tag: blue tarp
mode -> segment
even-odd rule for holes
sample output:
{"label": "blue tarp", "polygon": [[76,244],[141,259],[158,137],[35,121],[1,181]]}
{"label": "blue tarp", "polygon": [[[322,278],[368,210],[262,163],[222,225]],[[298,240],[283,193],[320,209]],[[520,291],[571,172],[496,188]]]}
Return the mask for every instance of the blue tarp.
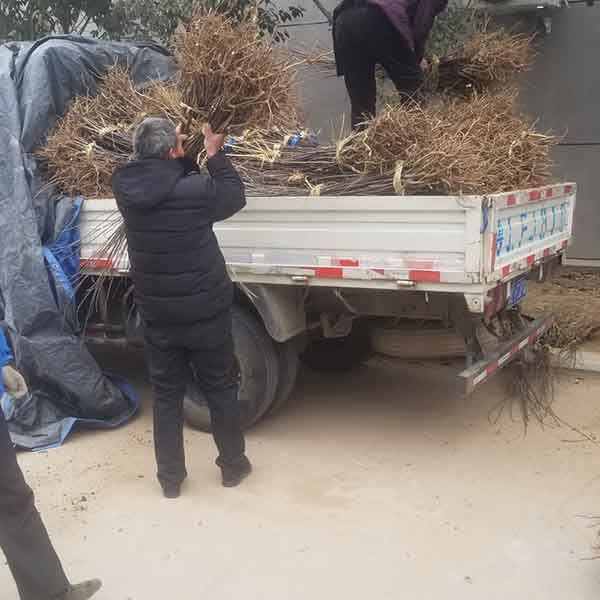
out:
{"label": "blue tarp", "polygon": [[[0,326],[0,369],[6,365],[11,361],[13,357],[12,353],[3,330]],[[4,384],[2,378],[0,374],[0,399],[4,393]]]}
{"label": "blue tarp", "polygon": [[[30,394],[22,398],[16,399],[6,392],[0,375],[0,407],[9,423],[19,423],[22,433],[14,427],[11,436],[13,443],[20,448],[36,450],[45,450],[62,445],[66,438],[76,426],[98,429],[108,429],[118,427],[132,418],[139,409],[139,398],[133,387],[123,378],[111,373],[105,373],[106,377],[119,389],[129,404],[129,409],[109,420],[80,418],[66,416],[46,425],[51,427],[53,435],[47,436],[47,428],[41,432],[35,426],[38,414],[38,407],[34,396]],[[83,202],[83,198],[75,198],[72,205],[71,217],[52,244],[42,249],[49,276],[56,290],[62,291],[71,303],[75,302],[75,289],[80,269],[79,253],[80,243],[78,220]],[[0,369],[14,359],[13,354],[2,328],[0,326]]]}
{"label": "blue tarp", "polygon": [[136,84],[172,77],[175,69],[173,59],[165,49],[154,44],[129,44],[98,41],[77,36],[55,36],[32,43],[11,43],[0,46],[0,316],[11,343],[16,366],[26,379],[31,393],[27,402],[9,408],[8,424],[14,442],[25,448],[47,447],[61,443],[75,421],[112,426],[121,423],[135,412],[137,404],[129,388],[114,378],[105,377],[79,338],[80,329],[73,300],[73,285],[77,277],[78,243],[76,224],[81,200],[62,197],[41,182],[34,153],[75,96],[95,93],[98,79],[108,68],[117,64],[128,67]]}
{"label": "blue tarp", "polygon": [[[36,450],[46,450],[61,445],[76,425],[98,429],[107,429],[117,427],[130,420],[139,408],[139,399],[133,387],[123,378],[111,373],[105,373],[106,377],[119,389],[129,404],[129,409],[109,420],[79,418],[72,416],[66,416],[46,425],[51,427],[52,435],[47,435],[47,429],[42,431],[40,436],[39,425],[35,427],[38,415],[38,406],[34,395],[30,394],[17,400],[4,390],[3,379],[0,375],[0,407],[9,423],[19,423],[19,430],[14,426],[10,436],[17,447]],[[43,247],[43,253],[48,269],[48,274],[57,289],[62,291],[71,302],[75,302],[75,288],[79,271],[79,235],[78,220],[82,205],[83,199],[78,198],[73,201],[71,217],[53,243],[48,247]],[[15,359],[2,327],[0,327],[0,369]]]}
{"label": "blue tarp", "polygon": [[[49,436],[44,432],[37,434],[35,429],[25,427],[22,433],[11,431],[11,438],[16,447],[38,451],[46,450],[60,446],[77,425],[82,428],[103,429],[110,429],[118,427],[129,421],[139,408],[139,398],[134,388],[123,378],[115,374],[105,373],[106,377],[121,391],[130,404],[130,410],[111,420],[78,418],[70,416],[65,416],[52,424],[53,436]],[[35,422],[38,409],[34,397],[30,394],[23,398],[16,400],[7,393],[3,393],[0,397],[0,408],[9,422],[17,422],[22,423]]]}

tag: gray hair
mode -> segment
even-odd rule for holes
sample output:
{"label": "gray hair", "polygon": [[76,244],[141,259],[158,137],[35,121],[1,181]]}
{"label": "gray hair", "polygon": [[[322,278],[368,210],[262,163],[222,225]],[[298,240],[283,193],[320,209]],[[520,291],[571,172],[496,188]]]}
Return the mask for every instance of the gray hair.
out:
{"label": "gray hair", "polygon": [[133,139],[134,153],[134,158],[139,159],[158,158],[163,159],[168,157],[169,150],[176,147],[177,142],[176,129],[175,125],[169,120],[164,118],[146,118],[136,128]]}

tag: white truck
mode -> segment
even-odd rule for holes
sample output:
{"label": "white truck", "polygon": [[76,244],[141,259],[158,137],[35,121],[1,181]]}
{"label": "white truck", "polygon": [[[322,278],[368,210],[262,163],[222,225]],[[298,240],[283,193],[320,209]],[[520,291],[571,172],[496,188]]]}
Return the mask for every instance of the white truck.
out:
{"label": "white truck", "polygon": [[[250,197],[243,212],[214,227],[237,289],[234,313],[234,334],[241,377],[241,398],[246,428],[283,405],[294,387],[300,359],[314,368],[343,370],[364,362],[374,351],[394,355],[410,330],[424,328],[459,333],[466,365],[457,378],[467,394],[537,341],[553,322],[551,316],[531,321],[520,314],[519,305],[527,293],[527,279],[547,277],[553,265],[560,261],[571,239],[576,193],[575,184],[563,183],[541,188],[484,196],[308,197]],[[141,344],[140,321],[134,302],[126,254],[116,260],[102,251],[108,237],[122,223],[113,199],[86,200],[81,214],[81,263],[91,279],[103,275],[105,300],[87,308],[86,335],[90,343]],[[210,430],[208,409],[190,374],[186,404],[186,419],[199,429]],[[433,347],[431,357],[447,351]]]}

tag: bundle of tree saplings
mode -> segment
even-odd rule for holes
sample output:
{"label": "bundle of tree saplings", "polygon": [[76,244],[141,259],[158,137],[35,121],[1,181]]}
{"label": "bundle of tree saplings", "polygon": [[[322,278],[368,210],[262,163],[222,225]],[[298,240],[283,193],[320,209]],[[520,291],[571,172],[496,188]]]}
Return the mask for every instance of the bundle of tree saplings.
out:
{"label": "bundle of tree saplings", "polygon": [[468,99],[439,99],[424,106],[414,103],[387,107],[367,128],[329,146],[292,148],[279,144],[244,143],[233,149],[233,156],[251,190],[270,195],[312,194],[317,195],[433,194],[485,194],[534,187],[550,183],[552,179],[551,149],[557,141],[555,137],[536,132],[531,121],[521,115],[517,107],[517,94],[512,91],[499,94],[480,94]]}
{"label": "bundle of tree saplings", "polygon": [[411,103],[386,107],[367,128],[333,144],[318,147],[311,143],[289,144],[297,129],[296,101],[294,92],[295,64],[278,53],[261,36],[251,16],[239,25],[223,15],[202,11],[178,31],[173,43],[180,71],[176,82],[156,83],[137,90],[124,69],[113,69],[106,74],[95,97],[76,98],[40,152],[51,180],[65,193],[96,197],[111,196],[111,172],[131,157],[133,129],[146,116],[165,116],[184,125],[189,136],[186,151],[194,158],[202,148],[201,126],[208,120],[216,131],[227,131],[237,137],[229,150],[252,195],[461,194],[491,193],[540,185],[550,181],[552,163],[549,155],[556,138],[535,132],[533,124],[518,112],[515,91],[477,93],[476,88],[508,81],[513,72],[527,67],[531,59],[531,39],[500,32],[479,34],[466,42],[461,51],[438,62],[438,82],[446,77],[443,65],[455,75],[446,79],[472,91],[465,96],[430,96],[423,104]]}
{"label": "bundle of tree saplings", "polygon": [[180,123],[186,112],[181,108],[180,93],[174,84],[155,83],[145,90],[137,90],[131,82],[127,69],[115,68],[108,71],[98,86],[97,95],[93,97],[82,96],[74,99],[64,117],[60,120],[44,146],[37,153],[50,179],[61,191],[70,195],[82,194],[87,197],[111,196],[111,179],[114,169],[128,160],[133,150],[133,132],[136,125],[147,116],[166,116]]}
{"label": "bundle of tree saplings", "polygon": [[517,105],[517,94],[513,90],[498,94],[480,94],[467,100],[457,99],[443,100],[423,106],[416,105],[389,107],[366,129],[349,137],[338,145],[337,160],[340,166],[364,174],[394,174],[401,179],[397,185],[409,194],[422,192],[480,194],[535,187],[550,182],[552,174],[552,163],[550,152],[556,141],[555,137],[536,132],[532,122],[520,114]]}
{"label": "bundle of tree saplings", "polygon": [[486,31],[475,33],[453,52],[443,58],[432,57],[430,67],[426,74],[426,89],[456,95],[464,95],[473,92],[492,91],[512,82],[518,74],[530,70],[535,55],[532,36],[507,32],[503,29],[495,31]]}
{"label": "bundle of tree saplings", "polygon": [[182,93],[182,99],[194,118],[210,123],[215,131],[227,131],[232,134],[238,134],[247,129],[267,129],[273,127],[288,127],[295,124],[297,105],[295,93],[296,63],[290,60],[289,55],[274,47],[261,37],[255,20],[250,12],[245,20],[236,25],[222,15],[211,12],[199,11],[176,35],[174,45],[180,70],[179,87]]}
{"label": "bundle of tree saplings", "polygon": [[600,274],[593,272],[580,272],[569,270],[559,274],[548,281],[531,285],[523,306],[525,313],[534,317],[550,313],[555,316],[555,322],[546,340],[552,347],[560,349],[568,353],[574,353],[582,343],[593,337],[597,336],[600,331]]}
{"label": "bundle of tree saplings", "polygon": [[49,178],[62,192],[93,197],[109,196],[112,171],[131,156],[133,130],[145,116],[166,116],[183,125],[189,135],[186,151],[195,157],[202,148],[202,125],[208,121],[215,131],[238,134],[247,129],[269,130],[276,127],[294,130],[297,122],[297,108],[295,92],[296,63],[287,55],[277,50],[262,36],[251,13],[239,24],[226,15],[200,9],[189,22],[178,31],[172,44],[179,68],[178,78],[170,83],[155,83],[138,90],[132,83],[126,70],[118,68],[110,70],[99,83],[97,96],[76,98],[38,153],[44,164]]}

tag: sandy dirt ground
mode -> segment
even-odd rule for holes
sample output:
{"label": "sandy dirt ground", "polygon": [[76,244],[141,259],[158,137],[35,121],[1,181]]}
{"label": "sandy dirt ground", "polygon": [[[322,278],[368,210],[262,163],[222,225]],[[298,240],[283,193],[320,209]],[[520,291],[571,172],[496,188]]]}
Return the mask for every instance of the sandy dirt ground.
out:
{"label": "sandy dirt ground", "polygon": [[[500,378],[466,400],[453,390],[454,366],[378,362],[345,376],[303,373],[291,404],[280,414],[257,427],[248,435],[248,452],[257,467],[254,474],[240,489],[228,490],[221,488],[210,437],[193,431],[187,433],[189,481],[180,500],[163,500],[154,478],[149,392],[141,358],[124,352],[103,357],[106,365],[128,375],[144,394],[144,408],[138,419],[116,432],[78,432],[61,448],[45,453],[20,455],[20,462],[37,494],[39,507],[72,580],[99,575],[106,583],[97,600],[211,600],[404,599],[458,599],[597,600],[600,593],[600,561],[592,560],[598,533],[590,516],[600,515],[600,449],[567,429],[543,428],[534,423],[525,436],[522,425],[505,413],[495,425],[489,421],[490,411],[506,396]],[[559,384],[556,412],[586,433],[600,435],[600,377],[568,372]],[[17,598],[6,568],[0,569],[0,598]]]}

